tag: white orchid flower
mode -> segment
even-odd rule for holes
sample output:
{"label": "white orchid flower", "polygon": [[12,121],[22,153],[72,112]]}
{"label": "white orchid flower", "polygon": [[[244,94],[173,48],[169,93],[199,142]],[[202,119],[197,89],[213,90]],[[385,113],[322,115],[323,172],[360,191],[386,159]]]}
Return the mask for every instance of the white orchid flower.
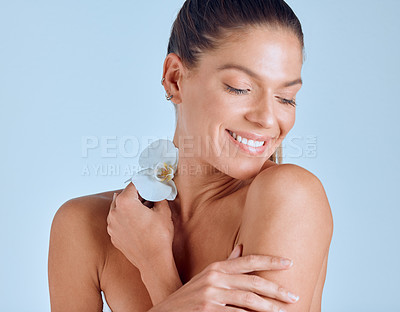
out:
{"label": "white orchid flower", "polygon": [[170,200],[175,200],[177,193],[177,189],[173,180],[177,167],[179,152],[178,147],[177,149],[171,140],[160,139],[150,144],[139,156],[139,165],[141,169],[133,175],[133,177],[125,182],[131,181],[135,186],[142,198],[148,201],[154,202],[158,202],[165,199]]}

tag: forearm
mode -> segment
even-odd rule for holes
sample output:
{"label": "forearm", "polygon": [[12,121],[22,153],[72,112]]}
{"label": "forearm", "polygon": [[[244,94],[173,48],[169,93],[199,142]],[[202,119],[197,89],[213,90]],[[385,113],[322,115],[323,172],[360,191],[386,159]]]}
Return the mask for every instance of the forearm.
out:
{"label": "forearm", "polygon": [[176,265],[172,253],[170,255],[163,257],[156,261],[150,262],[140,269],[141,277],[143,282],[146,287],[152,301],[153,306],[157,304],[165,299],[174,292],[179,289],[182,285]]}

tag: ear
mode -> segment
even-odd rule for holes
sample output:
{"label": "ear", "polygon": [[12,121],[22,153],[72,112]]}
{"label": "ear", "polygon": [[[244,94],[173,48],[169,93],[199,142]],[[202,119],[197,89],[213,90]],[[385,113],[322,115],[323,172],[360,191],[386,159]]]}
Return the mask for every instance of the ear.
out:
{"label": "ear", "polygon": [[163,85],[167,94],[169,95],[173,95],[172,102],[179,105],[182,101],[182,81],[185,73],[185,69],[180,57],[174,53],[169,53],[166,57],[164,62],[163,71],[163,76],[165,79]]}

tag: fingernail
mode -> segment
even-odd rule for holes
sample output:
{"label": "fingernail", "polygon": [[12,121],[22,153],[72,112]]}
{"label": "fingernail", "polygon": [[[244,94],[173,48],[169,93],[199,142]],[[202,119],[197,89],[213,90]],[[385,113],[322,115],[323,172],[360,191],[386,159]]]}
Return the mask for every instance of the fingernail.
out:
{"label": "fingernail", "polygon": [[232,256],[236,256],[236,255],[238,251],[239,247],[237,244],[233,250],[232,250],[231,254]]}
{"label": "fingernail", "polygon": [[297,296],[290,292],[288,292],[288,297],[295,302],[297,302],[299,298],[299,296]]}
{"label": "fingernail", "polygon": [[115,193],[113,193],[113,202],[115,199],[117,194]]}
{"label": "fingernail", "polygon": [[230,259],[236,258],[240,256],[240,246],[238,245],[236,245],[234,249],[232,251],[229,257],[227,258]]}
{"label": "fingernail", "polygon": [[288,259],[281,259],[281,261],[282,265],[291,267],[293,265],[293,261]]}

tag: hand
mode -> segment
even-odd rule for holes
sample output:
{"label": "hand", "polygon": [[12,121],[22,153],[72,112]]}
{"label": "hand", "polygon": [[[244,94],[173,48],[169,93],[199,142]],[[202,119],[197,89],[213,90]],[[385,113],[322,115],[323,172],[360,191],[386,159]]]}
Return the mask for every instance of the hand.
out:
{"label": "hand", "polygon": [[150,258],[153,263],[157,263],[157,259],[160,259],[168,253],[172,253],[172,245],[174,234],[174,226],[171,217],[171,211],[166,200],[154,203],[154,207],[150,209],[141,202],[141,200],[133,183],[129,183],[127,187],[118,195],[114,194],[114,196],[107,219],[107,231],[111,238],[113,245],[121,251],[139,270]]}
{"label": "hand", "polygon": [[266,311],[281,312],[285,311],[265,297],[272,298],[287,303],[292,303],[297,302],[288,296],[288,291],[276,284],[260,277],[256,275],[248,275],[249,272],[265,270],[279,270],[291,268],[291,264],[283,265],[280,260],[284,258],[262,255],[248,255],[243,257],[239,257],[241,253],[241,246],[236,246],[227,260],[212,263],[187,283],[160,303],[154,306],[149,312],[190,312],[194,311],[215,312],[230,311],[234,312],[245,311]]}

